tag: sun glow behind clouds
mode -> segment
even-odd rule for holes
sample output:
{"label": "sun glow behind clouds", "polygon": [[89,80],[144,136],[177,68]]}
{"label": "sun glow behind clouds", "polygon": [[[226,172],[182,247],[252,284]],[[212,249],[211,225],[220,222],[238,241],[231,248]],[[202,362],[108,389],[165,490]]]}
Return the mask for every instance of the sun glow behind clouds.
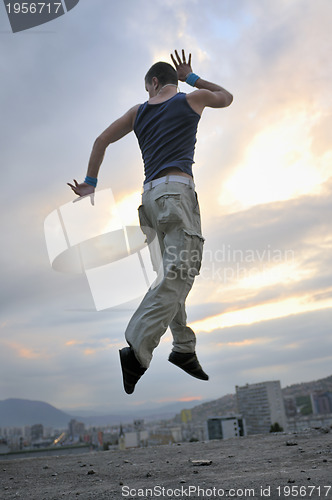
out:
{"label": "sun glow behind clouds", "polygon": [[291,315],[332,308],[332,298],[320,301],[312,301],[312,297],[308,295],[306,296],[295,297],[272,303],[262,304],[214,316],[201,321],[194,322],[190,325],[196,332],[210,332],[214,330],[241,325],[247,325],[263,321],[285,317]]}
{"label": "sun glow behind clouds", "polygon": [[236,341],[218,342],[217,345],[219,347],[224,347],[222,348],[228,347],[232,348],[233,347],[246,347],[254,345],[258,345],[267,344],[272,342],[271,338],[258,337],[258,338],[249,339],[245,339],[240,341]]}
{"label": "sun glow behind clouds", "polygon": [[16,353],[19,358],[23,358],[31,360],[45,357],[44,353],[35,349],[28,347],[19,342],[13,341],[7,341],[7,340],[2,343],[7,347],[8,347]]}
{"label": "sun glow behind clouds", "polygon": [[135,191],[113,201],[113,194],[109,201],[105,207],[104,211],[101,215],[101,221],[102,229],[99,234],[101,234],[113,231],[121,226],[130,226],[132,225],[137,226],[139,222],[137,210],[141,202],[141,195],[139,191]]}
{"label": "sun glow behind clouds", "polygon": [[310,192],[320,186],[331,174],[331,153],[321,157],[315,157],[311,150],[311,130],[319,118],[319,114],[313,115],[303,111],[297,113],[288,111],[286,115],[279,121],[258,133],[247,149],[246,155],[243,162],[225,183],[219,201],[222,206],[234,211],[243,209],[254,205],[293,198]]}
{"label": "sun glow behind clouds", "polygon": [[261,289],[264,287],[270,287],[282,283],[286,284],[292,282],[299,282],[303,279],[308,279],[313,276],[313,271],[310,269],[304,269],[295,261],[278,264],[274,266],[258,269],[259,268],[248,269],[244,275],[243,273],[243,278],[235,282],[234,287],[237,289],[245,289],[256,290]]}
{"label": "sun glow behind clouds", "polygon": [[138,218],[137,209],[141,202],[141,194],[139,191],[135,191],[120,199],[116,201],[117,209],[123,225],[138,225],[139,221]]}

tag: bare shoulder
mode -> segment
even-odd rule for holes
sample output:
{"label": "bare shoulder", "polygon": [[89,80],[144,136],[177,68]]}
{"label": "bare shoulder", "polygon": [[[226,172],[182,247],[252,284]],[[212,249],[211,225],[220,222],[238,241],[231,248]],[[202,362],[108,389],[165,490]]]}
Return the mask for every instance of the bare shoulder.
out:
{"label": "bare shoulder", "polygon": [[106,147],[111,143],[115,142],[120,139],[133,130],[136,117],[140,104],[137,104],[131,108],[126,112],[119,118],[112,122],[110,126],[103,131],[98,138],[100,140],[105,143]]}
{"label": "bare shoulder", "polygon": [[136,104],[127,111],[122,117],[123,120],[130,123],[132,127],[133,128],[136,117],[138,110],[141,105],[142,104]]}
{"label": "bare shoulder", "polygon": [[139,108],[142,104],[141,103],[139,104],[134,105],[131,109],[130,107],[130,110],[127,112],[134,114],[136,114]]}
{"label": "bare shoulder", "polygon": [[204,108],[207,104],[208,100],[210,96],[207,94],[211,94],[212,93],[208,90],[204,89],[199,89],[194,91],[187,94],[186,93],[186,98],[188,103],[193,110],[199,114],[201,114]]}
{"label": "bare shoulder", "polygon": [[218,108],[223,108],[229,106],[233,99],[231,93],[220,87],[215,90],[203,89],[199,89],[188,94],[187,95],[187,99],[188,103],[197,113],[201,114],[205,107]]}
{"label": "bare shoulder", "polygon": [[136,117],[137,112],[139,108],[141,105],[142,104],[137,104],[135,105],[128,110],[126,114],[130,116],[134,116]]}

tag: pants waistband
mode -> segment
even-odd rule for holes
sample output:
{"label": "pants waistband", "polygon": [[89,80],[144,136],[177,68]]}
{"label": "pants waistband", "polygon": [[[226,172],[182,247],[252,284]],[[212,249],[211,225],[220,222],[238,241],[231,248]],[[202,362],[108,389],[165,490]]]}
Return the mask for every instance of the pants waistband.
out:
{"label": "pants waistband", "polygon": [[145,192],[150,190],[156,186],[162,183],[174,182],[178,182],[183,183],[190,186],[194,189],[195,189],[195,185],[192,179],[183,176],[177,175],[166,175],[168,176],[161,177],[148,182],[147,183],[143,185],[143,192]]}

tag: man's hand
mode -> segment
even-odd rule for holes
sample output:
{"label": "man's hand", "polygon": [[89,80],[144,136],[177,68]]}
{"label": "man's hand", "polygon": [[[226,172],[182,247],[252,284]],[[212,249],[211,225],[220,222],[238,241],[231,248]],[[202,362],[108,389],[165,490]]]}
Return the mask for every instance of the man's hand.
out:
{"label": "man's hand", "polygon": [[92,194],[95,192],[95,188],[92,186],[84,182],[79,184],[74,178],[74,181],[75,185],[68,183],[67,183],[71,188],[74,193],[80,197]]}
{"label": "man's hand", "polygon": [[175,57],[171,53],[171,58],[177,72],[179,80],[184,82],[185,81],[188,74],[192,73],[191,62],[191,53],[190,53],[188,58],[188,62],[186,62],[186,58],[184,50],[182,48],[182,61],[177,51],[176,49],[175,52]]}

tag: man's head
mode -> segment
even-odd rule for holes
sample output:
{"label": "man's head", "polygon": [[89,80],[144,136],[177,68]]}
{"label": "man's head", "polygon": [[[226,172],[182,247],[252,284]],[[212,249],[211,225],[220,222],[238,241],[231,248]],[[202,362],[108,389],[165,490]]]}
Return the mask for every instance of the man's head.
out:
{"label": "man's head", "polygon": [[151,97],[157,93],[163,86],[167,84],[171,84],[178,85],[178,76],[176,70],[170,64],[163,62],[157,62],[149,69],[145,77],[145,86]]}

